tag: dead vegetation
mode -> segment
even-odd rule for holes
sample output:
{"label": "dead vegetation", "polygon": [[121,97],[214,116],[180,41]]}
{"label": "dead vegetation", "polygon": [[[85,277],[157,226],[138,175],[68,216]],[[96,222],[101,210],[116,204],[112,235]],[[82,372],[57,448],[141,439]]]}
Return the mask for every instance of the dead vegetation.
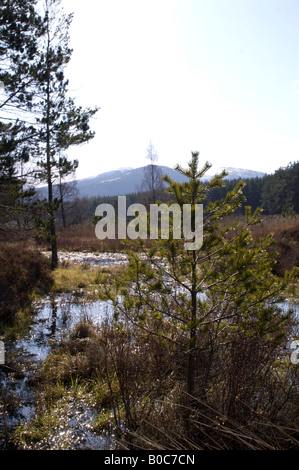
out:
{"label": "dead vegetation", "polygon": [[[119,449],[240,450],[277,450],[298,448],[298,396],[295,367],[287,362],[280,345],[274,350],[258,339],[231,335],[230,340],[219,344],[215,353],[212,378],[206,396],[189,397],[183,384],[186,367],[186,357],[179,348],[164,344],[158,336],[149,335],[134,327],[123,324],[114,325],[111,320],[106,320],[99,329],[82,322],[75,327],[68,341],[60,345],[46,361],[37,379],[38,389],[42,390],[42,399],[50,403],[57,399],[57,387],[71,387],[73,383],[89,387],[89,392],[93,393],[99,409],[99,417],[96,428],[99,433],[111,423],[117,431],[117,440]],[[208,357],[201,354],[197,361],[197,376],[199,381],[207,366]]]}

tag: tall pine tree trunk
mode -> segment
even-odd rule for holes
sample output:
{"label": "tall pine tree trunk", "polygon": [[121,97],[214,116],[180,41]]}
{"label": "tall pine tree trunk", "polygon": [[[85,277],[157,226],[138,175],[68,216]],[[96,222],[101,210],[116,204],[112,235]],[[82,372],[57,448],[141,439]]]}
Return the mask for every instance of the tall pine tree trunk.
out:
{"label": "tall pine tree trunk", "polygon": [[58,202],[54,196],[54,182],[59,174],[66,176],[75,170],[77,164],[69,162],[66,157],[58,158],[62,151],[66,151],[70,145],[79,145],[88,141],[95,136],[89,126],[89,118],[97,112],[97,108],[93,110],[88,108],[84,110],[80,107],[76,107],[73,99],[67,97],[68,80],[64,78],[64,70],[70,59],[72,52],[68,45],[69,40],[68,31],[72,15],[67,16],[60,10],[60,0],[45,0],[44,4],[43,29],[43,36],[40,41],[39,60],[35,69],[35,77],[38,94],[34,103],[34,108],[37,113],[37,121],[39,128],[39,139],[37,143],[39,150],[43,155],[39,165],[41,167],[40,178],[47,181],[48,191],[48,203],[47,236],[51,243],[52,261],[52,270],[58,267],[58,258],[56,234],[56,215],[58,208]]}
{"label": "tall pine tree trunk", "polygon": [[46,128],[46,161],[47,175],[48,193],[49,217],[51,248],[51,252],[52,256],[51,261],[51,266],[52,270],[58,268],[58,257],[56,236],[55,217],[54,209],[53,204],[53,186],[52,179],[51,158],[50,123],[50,108],[51,104],[50,99],[50,75],[49,52],[49,45],[50,41],[48,32],[47,71],[47,105]]}

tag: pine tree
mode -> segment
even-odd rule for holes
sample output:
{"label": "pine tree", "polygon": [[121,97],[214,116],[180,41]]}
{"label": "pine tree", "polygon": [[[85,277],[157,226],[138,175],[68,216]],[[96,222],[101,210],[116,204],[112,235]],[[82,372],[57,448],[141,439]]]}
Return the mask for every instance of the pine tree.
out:
{"label": "pine tree", "polygon": [[[61,9],[59,0],[45,0],[45,14],[43,19],[44,33],[39,45],[39,61],[37,65],[35,78],[37,91],[33,108],[37,117],[36,121],[39,132],[38,136],[40,157],[38,178],[46,181],[48,189],[48,236],[51,243],[52,259],[52,268],[57,268],[58,262],[55,221],[55,213],[59,206],[59,201],[53,196],[53,183],[55,179],[63,170],[60,164],[64,161],[69,167],[66,157],[63,161],[60,155],[71,146],[87,142],[94,137],[94,132],[90,131],[89,120],[97,112],[97,108],[93,109],[84,109],[75,105],[74,99],[68,96],[68,82],[65,78],[65,68],[70,60],[72,52],[69,46],[69,36],[68,32],[72,19],[72,15],[65,15]],[[71,171],[76,168],[74,163]]]}
{"label": "pine tree", "polygon": [[17,0],[13,2],[7,0],[3,0],[0,5],[0,81],[1,85],[0,94],[0,200],[1,230],[5,233],[9,229],[16,230],[21,214],[27,212],[29,207],[28,198],[34,193],[33,189],[24,191],[23,187],[26,180],[26,173],[24,167],[32,154],[32,142],[36,136],[36,132],[30,121],[33,92],[33,72],[35,65],[38,38],[42,33],[41,21],[34,8],[36,0]]}
{"label": "pine tree", "polygon": [[[249,227],[259,222],[261,211],[257,210],[252,215],[249,207],[246,208],[246,220],[242,222],[233,219],[234,212],[244,204],[242,180],[224,198],[204,205],[203,216],[203,245],[195,249],[186,249],[185,240],[175,238],[173,230],[168,239],[153,241],[151,249],[145,249],[141,239],[139,250],[133,249],[128,252],[129,263],[125,274],[112,285],[107,285],[102,297],[113,302],[117,319],[126,318],[150,334],[158,335],[165,344],[172,344],[181,351],[186,359],[185,378],[186,389],[189,395],[206,399],[213,371],[219,367],[215,362],[219,345],[230,343],[236,334],[249,338],[259,338],[267,344],[275,344],[281,336],[283,323],[286,319],[279,307],[283,292],[296,273],[287,273],[284,279],[277,278],[272,270],[275,259],[268,249],[272,242],[271,235],[255,243]],[[198,153],[194,153],[187,169],[174,168],[189,179],[186,183],[175,182],[166,175],[164,179],[173,200],[170,204],[178,204],[182,211],[185,204],[190,204],[194,231],[195,211],[196,206],[202,204],[211,190],[224,185],[225,172],[215,176],[207,185],[202,182],[203,176],[210,167],[207,162],[202,169],[198,169]]]}

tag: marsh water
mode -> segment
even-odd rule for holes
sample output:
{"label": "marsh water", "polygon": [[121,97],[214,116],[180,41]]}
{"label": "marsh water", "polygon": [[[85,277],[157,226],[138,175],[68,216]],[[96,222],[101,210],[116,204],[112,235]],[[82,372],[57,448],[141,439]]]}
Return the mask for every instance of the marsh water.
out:
{"label": "marsh water", "polygon": [[[83,320],[87,320],[98,326],[107,315],[111,315],[112,309],[108,304],[100,300],[89,302],[72,294],[48,296],[36,303],[34,307],[35,312],[30,330],[26,336],[18,340],[5,345],[5,353],[10,359],[9,364],[15,364],[16,368],[3,369],[0,373],[2,394],[7,403],[15,402],[15,406],[3,406],[1,412],[0,430],[10,433],[21,423],[29,422],[34,416],[36,411],[34,389],[32,385],[32,378],[40,366],[41,361],[45,360],[51,351],[52,346],[67,338],[77,323]],[[78,401],[74,400],[67,403],[66,412],[61,420],[56,432],[44,444],[48,450],[64,448],[65,444],[71,449],[113,449],[114,445],[113,434],[101,434],[94,432],[94,425],[97,418],[98,411],[82,398]],[[107,266],[126,262],[124,255],[108,254],[97,255],[77,253],[65,255],[65,259],[80,263],[88,263]],[[0,443],[0,449],[7,449],[7,441]],[[281,307],[288,308],[288,303]]]}
{"label": "marsh water", "polygon": [[[0,372],[1,390],[3,402],[1,413],[0,430],[8,435],[21,423],[27,422],[33,418],[36,412],[34,388],[32,384],[32,378],[42,362],[47,358],[51,350],[52,346],[67,338],[77,323],[83,320],[88,321],[95,325],[99,325],[106,316],[111,314],[110,305],[100,300],[88,302],[82,297],[71,294],[62,295],[52,295],[41,300],[33,306],[34,311],[33,320],[30,330],[22,339],[5,344],[5,357],[9,359],[9,366],[4,365]],[[106,434],[100,435],[94,432],[93,429],[98,412],[88,402],[81,398],[78,402],[74,401],[66,404],[66,412],[56,432],[46,444],[48,449],[60,449],[68,446],[74,449],[106,449],[113,448],[113,436]],[[71,253],[62,257],[64,261],[68,260],[79,263],[87,263],[106,266],[125,262],[123,255],[109,254],[96,255],[80,253]],[[0,441],[0,449],[10,448],[9,440]]]}

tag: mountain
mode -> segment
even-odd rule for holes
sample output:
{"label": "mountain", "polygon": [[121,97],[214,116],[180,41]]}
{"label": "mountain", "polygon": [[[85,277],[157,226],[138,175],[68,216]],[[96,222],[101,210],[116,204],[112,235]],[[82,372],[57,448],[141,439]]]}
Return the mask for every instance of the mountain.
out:
{"label": "mountain", "polygon": [[[127,195],[125,194],[135,193],[142,190],[141,184],[143,179],[145,166],[137,168],[123,168],[116,170],[103,173],[97,176],[76,180],[79,197],[110,196]],[[245,179],[258,177],[262,177],[266,174],[257,171],[233,168],[226,168],[229,174],[226,178],[229,179]],[[171,168],[166,166],[159,166],[163,174],[168,174],[169,177],[178,182],[182,182],[187,180],[183,175]],[[220,173],[224,168],[218,168],[211,174],[206,174],[205,180],[209,181],[215,173]],[[40,188],[39,193],[46,195],[44,188]]]}
{"label": "mountain", "polygon": [[[134,168],[129,168],[121,169],[100,174],[94,177],[77,180],[77,187],[81,198],[84,196],[90,197],[95,196],[112,196],[123,195],[136,192],[142,190],[141,185],[143,178],[145,167]],[[262,177],[266,174],[264,173],[256,171],[229,167],[226,169],[228,173],[227,179],[245,179],[258,177]],[[163,174],[167,174],[176,181],[181,182],[186,181],[186,178],[178,172],[171,168],[166,166],[159,166]],[[214,174],[220,172],[225,168],[223,167],[213,171],[213,174],[207,174],[205,178],[207,180],[211,179]]]}
{"label": "mountain", "polygon": [[225,179],[231,180],[236,179],[240,179],[244,180],[247,179],[256,178],[256,177],[260,178],[266,175],[266,173],[261,172],[252,170],[244,169],[229,167],[222,167],[216,168],[212,167],[213,173],[211,174],[206,173],[206,179],[211,179],[217,172],[217,174],[222,172],[221,171],[225,170],[228,172],[228,176]]}
{"label": "mountain", "polygon": [[[135,169],[129,168],[121,169],[100,174],[94,177],[77,180],[77,187],[80,197],[105,196],[112,196],[123,195],[131,193],[135,193],[142,190],[141,186],[144,174],[145,167],[140,167]],[[166,166],[159,166],[163,174],[168,174],[173,179],[179,182],[183,182],[187,179],[178,172]]]}

